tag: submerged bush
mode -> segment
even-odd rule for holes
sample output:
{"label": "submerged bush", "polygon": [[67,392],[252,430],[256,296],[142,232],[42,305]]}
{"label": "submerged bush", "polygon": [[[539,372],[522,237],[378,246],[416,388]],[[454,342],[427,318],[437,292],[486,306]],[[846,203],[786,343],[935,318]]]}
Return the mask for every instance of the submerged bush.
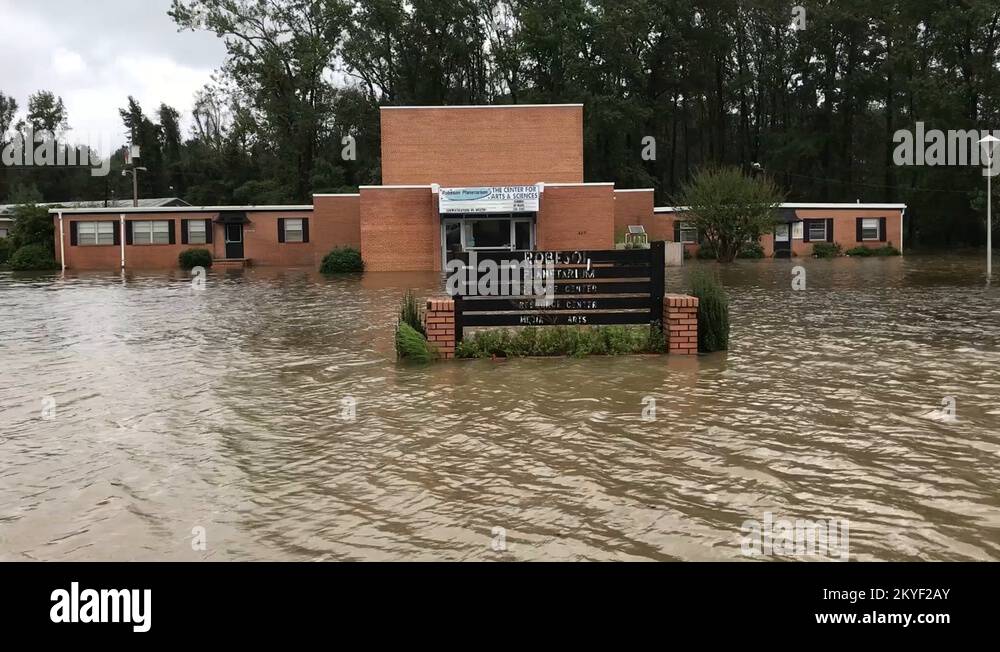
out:
{"label": "submerged bush", "polygon": [[436,353],[430,346],[424,336],[405,322],[400,322],[397,326],[395,336],[395,347],[397,355],[400,359],[412,360],[422,362],[432,361],[436,357]]}
{"label": "submerged bush", "polygon": [[426,332],[421,319],[420,308],[418,301],[412,291],[408,290],[403,297],[398,318],[399,323],[403,323],[407,324],[422,336],[426,337]]}
{"label": "submerged bush", "polygon": [[321,264],[320,271],[327,274],[338,273],[351,273],[364,271],[364,264],[359,250],[349,247],[344,247],[336,248],[325,256]]}
{"label": "submerged bush", "polygon": [[17,249],[9,259],[9,266],[12,270],[19,271],[50,270],[58,269],[59,265],[55,260],[52,254],[45,245],[39,244],[29,244]]}
{"label": "submerged bush", "polygon": [[832,258],[841,256],[843,252],[840,244],[834,243],[827,243],[817,243],[813,244],[812,252],[814,257],[819,258]]}
{"label": "submerged bush", "polygon": [[211,252],[206,249],[198,248],[192,248],[181,252],[178,256],[179,264],[181,268],[189,270],[195,267],[201,267],[208,268],[212,266],[213,258]]}
{"label": "submerged bush", "polygon": [[722,286],[716,278],[702,270],[698,270],[691,275],[691,295],[699,298],[698,317],[698,350],[707,353],[728,350],[729,332],[729,300]]}
{"label": "submerged bush", "polygon": [[665,337],[658,326],[636,326],[569,327],[565,326],[527,327],[515,330],[503,329],[482,330],[463,340],[456,346],[456,358],[522,357],[566,356],[579,357],[590,355],[622,355],[648,353],[662,353],[665,349]]}
{"label": "submerged bush", "polygon": [[8,238],[0,238],[0,265],[6,264],[10,256],[11,252],[11,246],[10,242]]}
{"label": "submerged bush", "polygon": [[862,246],[858,246],[851,249],[845,253],[849,256],[865,257],[878,256],[898,256],[902,253],[890,243],[881,247],[873,248]]}
{"label": "submerged bush", "polygon": [[[739,250],[736,257],[742,259],[760,259],[764,258],[764,252],[763,248],[758,241],[752,241],[743,245]],[[710,244],[706,242],[699,247],[697,254],[698,260],[717,260],[718,256],[716,249]]]}

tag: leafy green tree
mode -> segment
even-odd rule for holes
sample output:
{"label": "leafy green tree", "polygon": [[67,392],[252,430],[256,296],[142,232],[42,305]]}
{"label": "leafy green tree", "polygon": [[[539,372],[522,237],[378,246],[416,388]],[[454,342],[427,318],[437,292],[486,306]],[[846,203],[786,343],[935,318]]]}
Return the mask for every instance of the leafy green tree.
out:
{"label": "leafy green tree", "polygon": [[676,201],[678,206],[684,207],[684,218],[692,221],[707,245],[715,251],[719,262],[728,263],[734,261],[741,249],[760,238],[762,234],[771,230],[776,223],[777,209],[784,197],[772,181],[764,177],[754,179],[733,167],[703,169],[691,182],[683,187]]}

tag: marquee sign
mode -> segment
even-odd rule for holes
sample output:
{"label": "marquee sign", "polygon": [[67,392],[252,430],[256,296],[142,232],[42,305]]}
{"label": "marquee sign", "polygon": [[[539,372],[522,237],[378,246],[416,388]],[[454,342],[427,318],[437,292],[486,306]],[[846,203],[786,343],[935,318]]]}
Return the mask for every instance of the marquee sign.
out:
{"label": "marquee sign", "polygon": [[478,187],[456,188],[440,188],[439,193],[439,213],[444,214],[482,213],[480,214],[527,212],[537,212],[539,208],[540,188],[534,185],[526,186]]}

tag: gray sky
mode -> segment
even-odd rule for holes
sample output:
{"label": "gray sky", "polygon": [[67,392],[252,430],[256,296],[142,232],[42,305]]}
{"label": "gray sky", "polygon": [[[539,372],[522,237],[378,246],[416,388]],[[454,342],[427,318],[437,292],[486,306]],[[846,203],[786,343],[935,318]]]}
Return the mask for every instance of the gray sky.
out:
{"label": "gray sky", "polygon": [[182,113],[186,136],[193,96],[224,61],[225,49],[220,39],[206,32],[179,32],[167,13],[171,0],[0,0],[0,91],[17,99],[22,115],[29,94],[43,88],[61,96],[66,104],[73,141],[120,145],[125,133],[117,110],[125,106],[129,95],[135,96],[149,115],[164,101]]}

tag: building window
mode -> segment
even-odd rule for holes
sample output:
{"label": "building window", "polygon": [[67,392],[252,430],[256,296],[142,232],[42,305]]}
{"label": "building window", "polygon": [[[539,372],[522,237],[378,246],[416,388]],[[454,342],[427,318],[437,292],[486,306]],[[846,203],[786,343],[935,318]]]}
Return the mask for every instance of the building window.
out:
{"label": "building window", "polygon": [[303,219],[284,219],[284,241],[287,243],[292,243],[303,242]]}
{"label": "building window", "polygon": [[825,242],[827,239],[827,225],[826,220],[811,220],[808,225],[809,240],[815,242]]}
{"label": "building window", "polygon": [[6,228],[0,228],[0,238],[6,238],[8,235],[8,229]]}
{"label": "building window", "polygon": [[191,244],[204,244],[207,242],[206,235],[206,220],[187,220],[187,242]]}
{"label": "building window", "polygon": [[688,222],[680,222],[680,242],[685,243],[698,243],[698,232],[694,225]]}
{"label": "building window", "polygon": [[792,223],[792,238],[796,240],[803,240],[804,225],[802,221]]}
{"label": "building window", "polygon": [[877,218],[866,218],[862,220],[861,231],[861,237],[862,241],[880,241],[880,220]]}
{"label": "building window", "polygon": [[83,246],[110,245],[114,245],[114,236],[115,222],[105,221],[100,222],[76,222],[77,236],[77,244]]}
{"label": "building window", "polygon": [[169,244],[170,240],[169,233],[169,221],[134,221],[132,224],[132,244],[138,245],[155,244]]}

